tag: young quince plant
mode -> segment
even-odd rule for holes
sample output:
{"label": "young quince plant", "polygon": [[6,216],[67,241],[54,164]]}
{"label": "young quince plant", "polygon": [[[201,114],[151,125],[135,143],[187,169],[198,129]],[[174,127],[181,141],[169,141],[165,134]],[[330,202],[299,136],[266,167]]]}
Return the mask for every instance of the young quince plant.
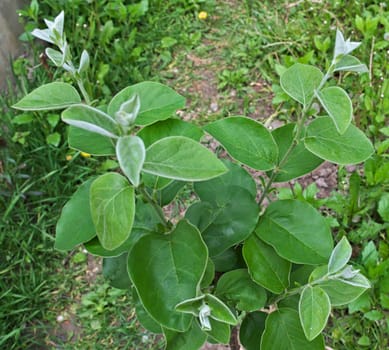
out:
{"label": "young quince plant", "polygon": [[[263,203],[274,183],[292,180],[312,171],[325,161],[343,165],[364,162],[374,151],[369,139],[353,124],[353,107],[348,94],[329,79],[338,71],[366,72],[366,66],[349,54],[360,44],[345,40],[338,30],[332,63],[325,74],[312,65],[295,64],[281,75],[281,88],[301,106],[296,120],[271,131],[259,122],[243,116],[232,116],[211,123],[202,128],[172,117],[173,113],[184,106],[185,99],[168,87],[158,83],[146,82],[127,87],[114,96],[105,109],[96,107],[83,88],[83,72],[88,66],[88,55],[84,50],[79,69],[75,68],[63,30],[64,13],[51,22],[46,20],[47,29],[33,31],[34,35],[58,47],[59,51],[49,48],[45,51],[55,65],[72,73],[82,95],[69,83],[57,82],[44,85],[31,92],[15,105],[16,109],[38,111],[62,109],[62,120],[69,125],[69,147],[97,156],[116,157],[119,169],[88,180],[80,186],[64,207],[56,228],[55,248],[64,251],[71,250],[81,244],[92,254],[103,257],[103,273],[115,287],[132,291],[138,320],[149,331],[164,334],[167,350],[197,350],[207,341],[214,343],[229,343],[232,328],[240,323],[239,333],[240,341],[246,349],[281,350],[317,350],[325,348],[322,333],[333,307],[349,304],[371,286],[369,281],[349,264],[352,248],[344,236],[334,248],[332,234],[323,215],[306,202],[293,199],[272,201],[265,207]],[[171,203],[187,183],[192,183],[198,199],[187,208],[185,216],[174,222],[165,216],[164,207]],[[205,132],[214,137],[235,161],[221,160],[199,142]],[[267,176],[258,201],[256,182],[241,165],[265,172]],[[320,116],[312,105],[316,101],[322,106]]]}

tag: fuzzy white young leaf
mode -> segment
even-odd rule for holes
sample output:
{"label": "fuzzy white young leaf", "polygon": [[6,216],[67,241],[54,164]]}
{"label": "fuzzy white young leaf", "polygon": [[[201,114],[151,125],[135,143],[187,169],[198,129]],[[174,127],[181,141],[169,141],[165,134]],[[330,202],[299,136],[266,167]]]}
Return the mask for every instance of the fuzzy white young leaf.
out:
{"label": "fuzzy white young leaf", "polygon": [[139,112],[141,106],[140,103],[139,95],[138,94],[134,94],[130,99],[122,103],[119,109],[120,110],[115,113],[115,118],[118,123],[122,126],[126,128],[134,124]]}
{"label": "fuzzy white young leaf", "polygon": [[67,109],[62,113],[61,117],[64,122],[70,125],[93,132],[101,135],[106,136],[113,138],[118,138],[118,126],[116,122],[107,114],[100,110],[90,106],[81,104],[78,104]]}
{"label": "fuzzy white young leaf", "polygon": [[328,273],[331,274],[335,273],[341,270],[348,262],[351,257],[352,252],[352,248],[346,237],[344,236],[339,242],[334,249],[330,257],[328,267]]}
{"label": "fuzzy white young leaf", "polygon": [[65,61],[65,55],[62,53],[58,51],[51,48],[46,48],[45,53],[52,62],[58,67],[64,66],[63,65]]}
{"label": "fuzzy white young leaf", "polygon": [[30,33],[37,38],[52,44],[54,44],[54,39],[52,38],[52,34],[50,30],[48,29],[42,29],[44,30],[39,29],[35,29]]}
{"label": "fuzzy white young leaf", "polygon": [[334,62],[338,56],[342,55],[346,55],[350,53],[360,46],[362,42],[351,42],[350,39],[344,40],[344,37],[342,33],[339,29],[337,29],[336,36],[335,48],[334,53]]}
{"label": "fuzzy white young leaf", "polygon": [[82,73],[88,70],[90,62],[90,60],[88,52],[85,50],[84,49],[81,55],[80,62],[80,64],[78,69],[78,73]]}
{"label": "fuzzy white young leaf", "polygon": [[116,154],[121,168],[124,173],[130,181],[135,187],[138,187],[140,182],[140,174],[143,167],[144,162],[146,154],[145,146],[141,138],[134,136],[127,136],[119,138],[116,147]]}

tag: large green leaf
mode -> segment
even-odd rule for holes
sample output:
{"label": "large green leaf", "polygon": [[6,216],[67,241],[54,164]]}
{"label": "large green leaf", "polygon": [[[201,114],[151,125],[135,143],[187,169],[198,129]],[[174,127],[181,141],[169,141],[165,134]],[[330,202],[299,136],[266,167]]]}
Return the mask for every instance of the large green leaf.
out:
{"label": "large green leaf", "polygon": [[348,95],[343,89],[339,87],[334,86],[332,87],[327,87],[316,93],[316,95],[324,108],[333,121],[335,125],[338,132],[342,135],[347,130],[352,120],[353,114],[353,109],[351,100]]}
{"label": "large green leaf", "polygon": [[257,192],[256,183],[244,168],[227,160],[222,160],[222,161],[228,170],[228,172],[216,178],[210,180],[198,182],[194,184],[194,190],[202,201],[222,206],[231,200],[231,195],[235,190],[237,188],[246,189],[255,199]]}
{"label": "large green leaf", "polygon": [[144,172],[164,177],[185,181],[200,181],[205,180],[222,175],[227,169],[219,159],[209,150],[197,142],[186,137],[176,136],[172,136],[160,140],[151,145],[147,150],[146,154],[146,158],[143,169]]}
{"label": "large green leaf", "polygon": [[94,179],[90,179],[80,186],[63,208],[59,219],[56,226],[55,248],[59,250],[71,250],[76,246],[89,240],[97,234],[92,219],[90,211],[89,198],[90,187]]}
{"label": "large green leaf", "polygon": [[230,333],[231,335],[230,325],[216,320],[212,318],[210,318],[210,320],[211,330],[205,332],[209,335],[208,341],[213,342],[224,344],[228,344],[230,340]]}
{"label": "large green leaf", "polygon": [[112,250],[118,247],[126,241],[131,232],[133,224],[135,212],[135,200],[134,189],[122,175],[115,173],[107,173],[97,178],[92,184],[90,190],[90,203],[92,218],[96,228],[96,232],[101,244],[105,249]]}
{"label": "large green leaf", "polygon": [[123,103],[127,101],[136,93],[139,97],[141,104],[138,116],[136,120],[136,125],[148,125],[160,120],[168,119],[178,109],[184,107],[185,103],[185,98],[178,94],[173,90],[167,86],[154,82],[144,82],[125,88],[112,98],[108,106],[108,112],[113,118]]}
{"label": "large green leaf", "polygon": [[280,81],[282,89],[291,97],[297,101],[305,107],[308,107],[312,100],[314,95],[314,91],[318,88],[323,78],[323,75],[319,69],[313,66],[297,63],[282,73]]}
{"label": "large green leaf", "polygon": [[192,316],[175,310],[175,306],[180,302],[195,296],[206,267],[208,258],[207,249],[198,230],[186,221],[180,221],[174,230],[168,234],[153,234],[142,237],[134,246],[129,255],[129,273],[141,299],[142,303],[149,314],[166,328],[178,331],[187,331],[192,321]]}
{"label": "large green leaf", "polygon": [[109,137],[105,136],[89,131],[76,127],[70,126],[68,134],[68,142],[70,147],[77,150],[99,156],[111,155],[115,155],[115,148],[113,140]]}
{"label": "large green leaf", "polygon": [[118,133],[118,126],[116,122],[108,115],[102,111],[96,108],[87,105],[79,104],[70,107],[64,111],[62,113],[61,117],[64,122],[70,125],[104,136],[113,138],[117,138]]}
{"label": "large green leaf", "polygon": [[117,248],[112,250],[108,250],[103,247],[97,237],[85,243],[84,245],[88,252],[94,255],[105,257],[113,257],[118,256],[125,252],[128,252],[139,239],[145,235],[158,231],[159,226],[163,224],[160,217],[153,206],[151,204],[145,203],[140,200],[137,200],[135,217],[131,233],[127,240]]}
{"label": "large green leaf", "polygon": [[172,182],[162,189],[158,191],[155,194],[156,199],[157,197],[157,201],[160,206],[165,206],[172,202],[180,191],[185,185],[187,183],[180,181],[172,181]]}
{"label": "large green leaf", "polygon": [[254,281],[260,285],[274,293],[279,294],[283,292],[289,285],[289,278],[291,267],[291,263],[277,255],[277,254],[272,247],[262,242],[259,238],[252,234],[245,242],[243,248],[243,254],[251,276]]}
{"label": "large green leaf", "polygon": [[344,236],[338,243],[334,249],[330,257],[328,265],[328,272],[331,274],[338,272],[340,270],[347,264],[351,257],[352,253],[352,248],[346,237]]}
{"label": "large green leaf", "polygon": [[261,124],[249,118],[239,117],[231,117],[220,120],[207,125],[204,129],[222,144],[222,145],[233,158],[240,162],[258,170],[269,170],[274,168],[277,162],[278,156],[278,148],[269,130]]}
{"label": "large green leaf", "polygon": [[[184,136],[192,139],[196,141],[200,141],[203,132],[200,128],[193,124],[177,119],[169,119],[157,122],[151,125],[145,127],[139,131],[137,135],[142,139],[146,147],[147,147],[154,143],[160,139],[171,136]],[[183,187],[184,183],[182,182],[174,182],[170,179],[159,177],[149,174],[144,174],[143,181],[149,188],[162,190],[155,195],[157,195],[162,206],[166,205],[172,201],[177,193],[177,191]],[[171,182],[172,186],[164,191],[162,187],[166,186]]]}
{"label": "large green leaf", "polygon": [[320,213],[307,203],[296,200],[280,200],[271,203],[260,220],[256,229],[256,234],[263,240],[272,246],[280,256],[294,263],[307,264],[319,264],[327,262],[331,254],[333,246],[333,242],[331,233],[327,223]]}
{"label": "large green leaf", "polygon": [[305,336],[300,322],[298,312],[292,309],[286,308],[280,308],[269,315],[266,320],[265,330],[262,336],[260,349],[273,350],[324,350],[325,347],[323,338],[321,335],[317,337],[312,341],[308,341]]}
{"label": "large green leaf", "polygon": [[110,285],[116,288],[121,289],[130,289],[132,285],[127,269],[128,254],[127,252],[115,257],[108,257],[103,259],[103,274],[105,278],[109,281]]}
{"label": "large green leaf", "polygon": [[212,257],[212,260],[215,266],[215,271],[220,272],[227,272],[236,269],[243,268],[247,268],[243,258],[241,246],[235,246],[237,247],[232,247],[217,255]]}
{"label": "large green leaf", "polygon": [[211,285],[215,277],[215,266],[212,260],[209,258],[208,260],[206,269],[203,277],[201,283],[201,288],[205,288]]}
{"label": "large green leaf", "polygon": [[331,302],[324,290],[317,286],[313,287],[309,285],[304,288],[301,294],[299,304],[299,315],[302,327],[305,335],[308,340],[311,341],[319,335],[326,326],[331,309]]}
{"label": "large green leaf", "polygon": [[81,99],[76,89],[71,85],[66,83],[58,82],[55,82],[43,85],[34,90],[19,101],[19,102],[12,106],[13,108],[21,110],[49,110],[62,109],[81,102]]}
{"label": "large green leaf", "polygon": [[250,192],[240,187],[232,186],[230,189],[228,202],[216,203],[198,202],[189,207],[186,213],[186,217],[200,230],[212,257],[216,256],[231,247],[246,239],[253,231],[257,222],[259,210],[257,203]]}
{"label": "large green leaf", "polygon": [[215,292],[218,297],[230,304],[235,305],[238,310],[250,312],[261,309],[265,306],[266,300],[267,298],[265,290],[257,284],[253,282],[247,270],[245,269],[239,269],[224,273],[218,281]]}
{"label": "large green leaf", "polygon": [[118,161],[123,172],[134,186],[138,188],[140,181],[140,175],[143,165],[145,159],[146,153],[145,147],[142,139],[136,136],[129,135],[129,136],[120,137],[117,142],[116,147],[116,153]]}
{"label": "large green leaf", "polygon": [[146,329],[151,332],[157,334],[162,333],[162,330],[160,324],[151,317],[142,304],[138,294],[134,286],[132,289],[132,294],[133,300],[135,307],[137,321]]}
{"label": "large green leaf", "polygon": [[166,137],[173,136],[184,136],[192,139],[199,142],[204,132],[196,125],[177,119],[173,119],[171,118],[166,120],[160,121],[142,128],[137,134],[143,140],[146,147],[147,147],[159,140]]}
{"label": "large green leaf", "polygon": [[321,117],[311,122],[307,129],[305,141],[305,145],[308,150],[323,159],[339,164],[354,164],[362,162],[370,157],[374,153],[374,149],[368,138],[358,128],[351,124],[345,132],[341,135],[340,135],[330,117]]}
{"label": "large green leaf", "polygon": [[261,339],[263,333],[265,329],[265,322],[268,315],[267,313],[256,311],[257,312],[248,313],[243,320],[240,327],[239,332],[239,340],[246,350],[256,350],[260,349]]}
{"label": "large green leaf", "polygon": [[207,335],[201,329],[197,322],[193,321],[190,327],[187,331],[183,332],[178,332],[164,328],[163,330],[166,342],[165,350],[196,350],[200,349],[207,339]]}
{"label": "large green leaf", "polygon": [[173,182],[174,180],[167,178],[152,175],[147,173],[143,173],[142,178],[142,180],[146,187],[153,191],[161,190],[163,189]]}
{"label": "large green leaf", "polygon": [[294,130],[296,126],[294,123],[290,123],[274,130],[272,134],[279,148],[279,162],[278,160],[279,167],[278,172],[274,180],[276,182],[285,182],[304,175],[316,169],[319,165],[323,163],[323,160],[307,150],[303,142],[298,142],[288,154],[287,158],[284,161],[284,156],[286,155],[294,140]]}

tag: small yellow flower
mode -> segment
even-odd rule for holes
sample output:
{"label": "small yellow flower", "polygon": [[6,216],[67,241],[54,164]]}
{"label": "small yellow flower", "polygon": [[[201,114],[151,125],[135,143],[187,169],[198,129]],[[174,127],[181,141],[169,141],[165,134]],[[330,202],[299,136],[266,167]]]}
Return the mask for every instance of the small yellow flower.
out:
{"label": "small yellow flower", "polygon": [[208,13],[205,11],[201,11],[200,13],[199,11],[198,18],[201,20],[206,20],[208,16]]}
{"label": "small yellow flower", "polygon": [[90,158],[91,156],[91,154],[84,152],[82,152],[80,153],[82,157],[86,158]]}
{"label": "small yellow flower", "polygon": [[68,161],[72,160],[73,156],[72,158],[72,155],[66,155],[66,160]]}

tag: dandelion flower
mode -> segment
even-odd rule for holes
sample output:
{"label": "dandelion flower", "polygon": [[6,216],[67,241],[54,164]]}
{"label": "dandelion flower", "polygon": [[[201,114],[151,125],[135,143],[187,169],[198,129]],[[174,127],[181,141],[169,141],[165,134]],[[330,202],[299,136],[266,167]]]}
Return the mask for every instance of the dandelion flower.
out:
{"label": "dandelion flower", "polygon": [[208,13],[205,11],[201,11],[200,13],[199,11],[198,18],[201,20],[206,20],[208,16]]}

